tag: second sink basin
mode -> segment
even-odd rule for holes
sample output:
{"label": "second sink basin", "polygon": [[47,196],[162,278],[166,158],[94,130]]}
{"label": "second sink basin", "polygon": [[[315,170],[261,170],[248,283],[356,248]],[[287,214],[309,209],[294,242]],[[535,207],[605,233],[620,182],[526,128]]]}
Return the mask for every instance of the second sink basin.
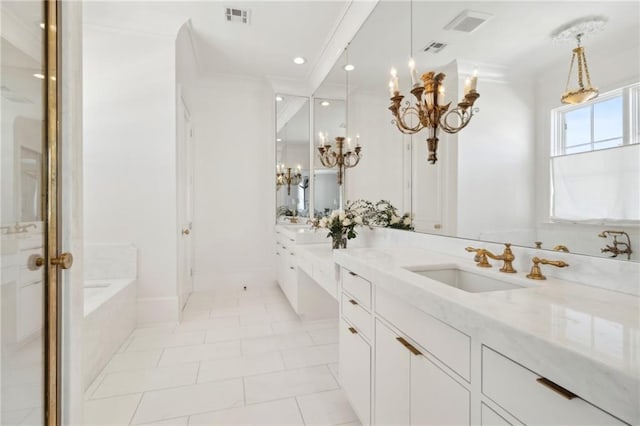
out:
{"label": "second sink basin", "polygon": [[411,271],[415,273],[429,278],[442,283],[465,291],[474,293],[507,290],[519,289],[524,287],[478,274],[455,268],[441,268],[443,269],[415,270]]}

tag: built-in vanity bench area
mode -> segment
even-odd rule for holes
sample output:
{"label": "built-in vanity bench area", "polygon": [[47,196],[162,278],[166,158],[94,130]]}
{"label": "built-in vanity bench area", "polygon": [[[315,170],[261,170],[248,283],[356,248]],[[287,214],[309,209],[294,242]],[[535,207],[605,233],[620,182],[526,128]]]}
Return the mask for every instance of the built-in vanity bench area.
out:
{"label": "built-in vanity bench area", "polygon": [[[479,268],[466,247],[475,244],[496,254],[503,253],[501,245],[460,239],[375,228],[364,239],[367,246],[332,251],[323,232],[277,225],[278,282],[294,308],[304,318],[339,317],[339,380],[362,424],[442,425],[597,424],[640,424],[640,337],[638,285],[639,265],[519,247],[513,248],[515,273],[499,272],[503,262],[490,259],[491,268]],[[570,266],[562,269],[542,263],[538,265],[546,280],[527,279],[535,256],[564,261]]]}

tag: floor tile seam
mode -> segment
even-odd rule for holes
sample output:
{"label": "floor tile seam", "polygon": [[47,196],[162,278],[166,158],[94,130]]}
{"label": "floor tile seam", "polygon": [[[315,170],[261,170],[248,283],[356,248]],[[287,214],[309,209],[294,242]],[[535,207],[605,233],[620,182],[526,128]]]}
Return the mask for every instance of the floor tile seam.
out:
{"label": "floor tile seam", "polygon": [[[263,404],[283,401],[288,400],[295,400],[295,396],[289,396],[287,397],[279,398],[271,400],[252,403],[245,403],[244,405],[240,405],[217,409],[200,412],[195,413],[187,415],[189,418],[188,426],[191,424],[191,417],[228,410],[247,407],[251,407],[257,405]],[[176,418],[182,417],[186,417],[183,415]],[[161,421],[160,419],[156,421]],[[139,425],[143,426],[143,424]]]}
{"label": "floor tile seam", "polygon": [[[149,348],[145,349],[136,350],[132,350],[122,353],[136,353],[149,351],[153,350],[164,349],[181,348],[186,347],[196,346],[200,345],[207,344],[206,342],[202,343],[192,343],[183,345],[173,346],[166,346]],[[214,343],[219,343],[217,342],[211,342]]]}
{"label": "floor tile seam", "polygon": [[[148,372],[154,372],[163,367],[145,367],[147,368],[129,370],[113,372],[109,373],[105,373],[105,378],[109,375],[119,374],[130,373],[134,371],[141,373]],[[201,362],[199,361],[189,361],[191,362],[187,362],[179,364],[167,366],[167,367],[184,366],[190,364],[195,364]]]}
{"label": "floor tile seam", "polygon": [[343,388],[339,387],[328,389],[323,389],[322,391],[318,391],[316,390],[311,392],[297,393],[293,395],[290,395],[286,397],[272,400],[263,400],[255,402],[247,403],[246,406],[255,405],[270,402],[293,398],[303,397],[316,394],[318,393],[338,390]]}
{"label": "floor tile seam", "polygon": [[[288,369],[285,367],[283,362],[283,368],[257,373],[251,374],[244,374],[240,376],[236,376],[224,378],[219,378],[212,380],[204,381],[196,384],[212,383],[220,381],[237,379],[242,378],[244,382],[244,378],[251,378],[262,375],[278,373],[285,371],[290,371],[296,369]],[[296,368],[299,369],[306,367]]]}
{"label": "floor tile seam", "polygon": [[133,424],[134,418],[135,420],[135,415],[136,415],[139,408],[144,395],[144,392],[142,392],[139,397],[138,402],[136,405],[136,407],[133,412],[130,418],[128,423],[129,425]]}
{"label": "floor tile seam", "polygon": [[[234,378],[230,378],[219,380],[201,383],[191,383],[165,387],[149,389],[142,390],[140,391],[113,395],[92,399],[84,402],[92,401],[101,400],[118,397],[131,395],[138,394],[150,394],[156,392],[178,389],[201,384],[209,384],[222,382],[229,381],[227,382],[236,381],[240,378],[236,377]],[[185,417],[183,416],[177,416],[180,417]]]}
{"label": "floor tile seam", "polygon": [[300,413],[300,418],[302,419],[303,425],[306,425],[306,421],[298,400],[298,396],[296,395],[294,398],[296,405],[298,409],[299,415]]}
{"label": "floor tile seam", "polygon": [[131,421],[130,426],[146,426],[155,424],[160,421],[165,421],[174,420],[186,417],[188,418],[188,415],[183,415],[181,416],[171,417],[157,420],[150,422],[138,424],[133,423],[133,419],[132,422]]}
{"label": "floor tile seam", "polygon": [[162,348],[161,353],[160,351],[160,355],[157,360],[155,368],[160,368],[160,363],[164,356],[166,348]]}
{"label": "floor tile seam", "polygon": [[[105,373],[91,393],[91,394],[88,399],[89,400],[95,399],[94,398],[94,396],[97,391],[103,383],[108,373]],[[97,377],[97,378],[101,376],[99,375],[102,374],[102,370]]]}

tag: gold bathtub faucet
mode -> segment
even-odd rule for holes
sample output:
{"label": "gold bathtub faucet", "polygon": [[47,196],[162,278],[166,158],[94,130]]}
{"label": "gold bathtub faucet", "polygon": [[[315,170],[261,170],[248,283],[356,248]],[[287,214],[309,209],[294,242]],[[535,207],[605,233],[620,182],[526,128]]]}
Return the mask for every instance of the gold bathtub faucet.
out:
{"label": "gold bathtub faucet", "polygon": [[515,259],[515,257],[511,249],[511,243],[505,243],[505,249],[501,255],[496,255],[485,249],[469,247],[464,249],[468,252],[475,252],[474,260],[477,264],[478,267],[490,267],[492,266],[488,261],[487,256],[495,260],[503,260],[503,265],[500,269],[501,272],[510,273],[518,272],[513,268],[512,263]]}
{"label": "gold bathtub faucet", "polygon": [[568,267],[569,264],[561,260],[554,260],[542,259],[534,256],[532,260],[533,264],[530,272],[527,276],[527,278],[537,280],[546,280],[546,276],[542,275],[539,264],[546,264],[562,268],[563,267]]}

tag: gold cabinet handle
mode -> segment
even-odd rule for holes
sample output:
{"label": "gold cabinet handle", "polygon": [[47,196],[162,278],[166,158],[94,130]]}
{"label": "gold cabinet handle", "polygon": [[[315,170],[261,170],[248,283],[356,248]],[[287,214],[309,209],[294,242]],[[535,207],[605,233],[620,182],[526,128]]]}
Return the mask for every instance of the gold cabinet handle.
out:
{"label": "gold cabinet handle", "polygon": [[403,338],[401,337],[397,337],[396,340],[402,344],[404,346],[411,352],[415,355],[422,355],[420,351],[408,342]]}
{"label": "gold cabinet handle", "polygon": [[348,329],[352,334],[356,334],[358,333],[356,329],[352,327],[349,327]]}
{"label": "gold cabinet handle", "polygon": [[183,229],[182,229],[181,233],[183,234],[181,235],[188,235],[190,234],[190,230],[187,228]]}
{"label": "gold cabinet handle", "polygon": [[67,269],[71,268],[73,264],[73,257],[71,253],[65,252],[66,253],[62,253],[59,257],[52,258],[51,261],[51,265],[58,266],[62,269],[66,270]]}
{"label": "gold cabinet handle", "polygon": [[561,386],[543,377],[536,379],[536,381],[544,386],[560,395],[566,399],[571,400],[577,397],[577,395],[568,390]]}
{"label": "gold cabinet handle", "polygon": [[292,256],[295,256],[295,254],[290,252],[291,257]]}
{"label": "gold cabinet handle", "polygon": [[296,269],[295,268],[291,266],[289,268],[292,270]]}
{"label": "gold cabinet handle", "polygon": [[275,254],[279,256],[281,254],[279,252],[275,252],[277,253]]}
{"label": "gold cabinet handle", "polygon": [[356,273],[349,271],[349,274],[353,276],[358,276]]}
{"label": "gold cabinet handle", "polygon": [[348,301],[353,305],[358,305],[358,304],[355,300],[351,299]]}

